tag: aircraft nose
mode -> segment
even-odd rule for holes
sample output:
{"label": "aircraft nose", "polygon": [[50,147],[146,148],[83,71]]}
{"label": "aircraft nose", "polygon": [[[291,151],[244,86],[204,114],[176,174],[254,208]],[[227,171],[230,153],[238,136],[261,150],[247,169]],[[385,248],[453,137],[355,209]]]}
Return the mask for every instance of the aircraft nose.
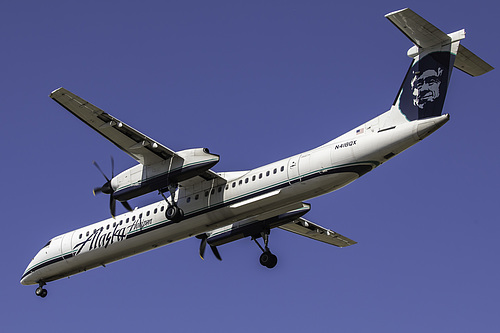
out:
{"label": "aircraft nose", "polygon": [[20,280],[20,283],[23,285],[31,285],[37,283],[34,281],[32,281],[32,273],[29,271],[25,271],[25,272],[22,276]]}

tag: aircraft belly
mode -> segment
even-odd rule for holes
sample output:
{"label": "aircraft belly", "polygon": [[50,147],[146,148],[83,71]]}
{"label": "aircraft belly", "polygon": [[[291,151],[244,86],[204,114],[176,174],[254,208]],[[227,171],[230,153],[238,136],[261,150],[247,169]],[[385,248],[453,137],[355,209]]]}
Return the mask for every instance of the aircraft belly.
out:
{"label": "aircraft belly", "polygon": [[[296,181],[291,184],[288,178],[266,186],[256,191],[245,193],[233,193],[232,197],[222,197],[215,201],[197,201],[199,205],[188,210],[189,204],[184,203],[180,206],[185,210],[186,219],[179,223],[173,223],[164,219],[161,213],[156,219],[155,223],[142,228],[128,226],[125,238],[105,245],[98,245],[93,249],[69,256],[65,246],[65,259],[32,273],[31,281],[42,279],[47,282],[68,276],[162,246],[204,233],[251,217],[263,216],[270,212],[278,214],[282,213],[280,209],[287,210],[291,205],[340,189],[371,170],[384,160],[383,154],[390,152],[398,153],[418,142],[416,128],[402,126],[382,133],[373,133],[341,145],[344,153],[335,152],[335,144],[331,151],[331,166],[316,162],[317,156],[311,155],[308,162],[304,159],[303,167]],[[342,164],[335,160],[336,156],[342,159]],[[326,156],[327,151],[323,149],[321,153]]]}

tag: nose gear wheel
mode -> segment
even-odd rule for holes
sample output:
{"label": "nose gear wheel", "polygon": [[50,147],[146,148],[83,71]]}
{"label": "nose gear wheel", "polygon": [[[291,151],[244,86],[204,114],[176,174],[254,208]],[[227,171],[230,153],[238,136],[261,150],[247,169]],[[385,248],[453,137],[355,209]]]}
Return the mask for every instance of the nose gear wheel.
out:
{"label": "nose gear wheel", "polygon": [[36,295],[41,297],[44,298],[47,296],[47,290],[42,287],[46,284],[43,282],[39,282],[39,286],[35,291],[35,293]]}

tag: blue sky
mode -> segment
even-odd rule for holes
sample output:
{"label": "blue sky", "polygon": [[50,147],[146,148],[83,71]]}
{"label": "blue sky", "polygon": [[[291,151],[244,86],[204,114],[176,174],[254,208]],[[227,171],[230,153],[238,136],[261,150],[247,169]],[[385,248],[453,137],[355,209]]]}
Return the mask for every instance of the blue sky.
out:
{"label": "blue sky", "polygon": [[[342,190],[309,201],[313,209],[305,217],[360,242],[343,250],[277,230],[271,233],[270,247],[280,259],[273,271],[258,265],[259,249],[248,238],[219,247],[224,261],[219,262],[208,253],[205,262],[198,257],[199,239],[190,239],[49,284],[47,299],[35,298],[33,286],[20,286],[19,280],[30,259],[51,237],[109,217],[107,196],[93,197],[92,188],[103,184],[103,178],[91,163],[96,159],[109,174],[109,156],[114,155],[117,172],[132,166],[134,161],[52,101],[47,95],[61,85],[176,151],[203,146],[222,156],[214,171],[233,171],[250,169],[318,146],[389,109],[410,62],[405,52],[412,44],[383,15],[408,6],[447,33],[466,28],[465,46],[498,68],[498,4],[480,0],[472,2],[442,1],[399,2],[393,1],[340,2],[328,1],[45,1],[23,1],[1,4],[0,16],[2,121],[0,125],[4,160],[0,168],[3,176],[1,252],[3,267],[0,309],[4,331],[156,331],[253,332],[257,331],[442,332],[492,331],[498,327],[500,269],[498,265],[498,198],[500,156],[498,152],[498,69],[476,79],[454,70],[444,109],[452,118],[440,131]],[[130,201],[136,207],[157,199],[155,195]]]}

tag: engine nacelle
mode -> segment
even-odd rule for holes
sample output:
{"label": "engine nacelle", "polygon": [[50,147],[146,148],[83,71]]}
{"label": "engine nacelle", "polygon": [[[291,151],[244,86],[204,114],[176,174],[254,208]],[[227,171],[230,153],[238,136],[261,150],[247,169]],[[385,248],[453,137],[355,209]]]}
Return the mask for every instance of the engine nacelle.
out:
{"label": "engine nacelle", "polygon": [[194,149],[189,149],[177,152],[177,155],[183,159],[182,165],[179,171],[178,175],[172,173],[173,175],[171,178],[178,182],[180,182],[199,175],[208,170],[218,163],[220,159],[220,156],[215,154],[210,153],[209,148],[196,148]]}
{"label": "engine nacelle", "polygon": [[111,181],[111,185],[114,191],[113,195],[116,200],[125,201],[145,194],[154,191],[166,189],[171,185],[177,185],[178,183],[202,174],[217,164],[220,158],[219,155],[213,154],[206,148],[195,148],[176,152],[176,156],[152,165],[144,166],[140,164],[128,169],[114,177]]}

